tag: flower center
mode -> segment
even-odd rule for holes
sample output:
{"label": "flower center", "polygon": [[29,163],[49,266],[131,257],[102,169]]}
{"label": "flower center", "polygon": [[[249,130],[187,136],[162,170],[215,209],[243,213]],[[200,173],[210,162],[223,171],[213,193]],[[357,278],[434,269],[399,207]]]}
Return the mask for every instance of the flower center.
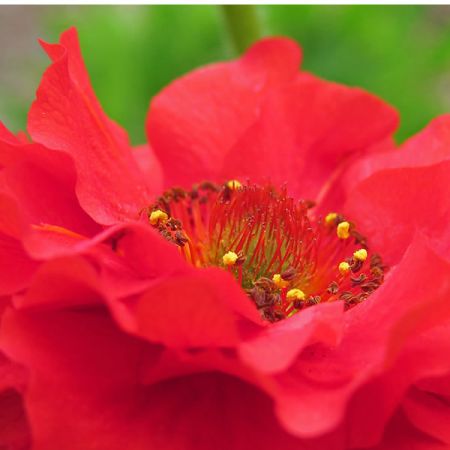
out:
{"label": "flower center", "polygon": [[315,216],[313,212],[313,202],[304,200],[296,201],[288,196],[285,188],[277,190],[272,186],[242,185],[234,180],[222,186],[207,182],[198,185],[188,192],[179,188],[174,188],[164,193],[155,203],[145,210],[145,217],[160,233],[164,238],[178,246],[185,259],[196,267],[220,266],[231,272],[247,293],[266,320],[273,322],[292,316],[304,308],[323,302],[342,301],[347,309],[363,301],[383,282],[384,269],[380,255],[370,253],[366,241],[353,224],[337,213],[330,213],[324,218]]}

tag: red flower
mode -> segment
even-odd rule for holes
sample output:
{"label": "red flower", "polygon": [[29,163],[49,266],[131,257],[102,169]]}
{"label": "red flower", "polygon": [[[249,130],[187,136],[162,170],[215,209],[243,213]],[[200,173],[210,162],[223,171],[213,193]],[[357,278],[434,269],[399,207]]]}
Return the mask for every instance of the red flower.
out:
{"label": "red flower", "polygon": [[147,121],[149,145],[132,149],[122,129],[106,117],[94,95],[83,64],[75,30],[64,32],[59,45],[42,44],[53,62],[44,75],[29,115],[28,128],[32,143],[0,127],[0,315],[0,446],[41,450],[188,449],[444,449],[450,447],[450,311],[448,304],[450,289],[450,184],[450,117],[441,117],[397,150],[391,138],[398,120],[394,109],[364,91],[331,83],[299,71],[300,51],[292,41],[278,37],[259,41],[240,60],[204,67],[174,82],[153,99]]}

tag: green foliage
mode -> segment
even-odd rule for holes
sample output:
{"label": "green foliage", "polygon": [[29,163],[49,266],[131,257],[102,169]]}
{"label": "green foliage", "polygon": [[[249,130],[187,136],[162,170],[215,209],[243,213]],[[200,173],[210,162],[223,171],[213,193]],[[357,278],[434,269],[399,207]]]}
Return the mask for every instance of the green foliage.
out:
{"label": "green foliage", "polygon": [[[363,87],[382,97],[400,110],[402,121],[398,136],[401,141],[420,129],[433,117],[450,109],[450,21],[450,8],[443,6],[267,6],[258,7],[258,15],[262,17],[264,35],[287,35],[300,42],[304,50],[304,68],[330,80]],[[48,40],[56,40],[60,32],[72,25],[77,25],[84,54],[94,87],[107,112],[128,130],[135,144],[145,140],[143,125],[150,98],[173,79],[200,65],[229,58],[233,55],[232,44],[229,40],[222,6],[56,6],[40,8],[43,23],[41,36]],[[8,109],[13,114],[25,109],[19,100]],[[245,42],[241,20],[238,38]],[[258,27],[252,23],[248,31],[255,34]],[[22,128],[25,120],[24,114],[20,117]],[[28,81],[37,85],[38,78]],[[14,70],[13,66],[2,70]]]}

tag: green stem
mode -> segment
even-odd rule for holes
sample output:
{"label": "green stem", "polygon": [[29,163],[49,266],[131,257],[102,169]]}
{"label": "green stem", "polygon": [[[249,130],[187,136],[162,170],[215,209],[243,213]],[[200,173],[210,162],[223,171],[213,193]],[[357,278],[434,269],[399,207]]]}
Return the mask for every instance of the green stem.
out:
{"label": "green stem", "polygon": [[220,5],[225,19],[227,29],[235,51],[240,54],[254,42],[263,36],[263,28],[261,22],[259,12],[256,5]]}

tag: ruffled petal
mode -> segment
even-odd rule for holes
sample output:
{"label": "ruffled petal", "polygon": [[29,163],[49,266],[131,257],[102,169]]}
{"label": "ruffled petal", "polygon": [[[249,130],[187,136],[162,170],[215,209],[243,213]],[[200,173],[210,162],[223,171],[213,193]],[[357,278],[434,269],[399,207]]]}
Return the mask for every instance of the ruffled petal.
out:
{"label": "ruffled petal", "polygon": [[94,267],[85,259],[79,256],[54,259],[39,266],[35,273],[30,281],[28,289],[23,295],[19,295],[14,298],[14,306],[17,308],[34,308],[38,307],[46,309],[51,307],[58,309],[65,307],[69,307],[73,305],[78,307],[95,304],[99,304],[99,298],[101,290],[98,274]]}
{"label": "ruffled petal", "polygon": [[210,268],[208,269],[187,271],[183,274],[172,278],[167,278],[155,283],[140,299],[128,305],[136,323],[135,333],[151,341],[161,343],[169,347],[179,348],[194,347],[234,347],[239,341],[239,321],[244,315],[258,323],[260,320],[256,310],[237,284],[230,275],[221,269]]}
{"label": "ruffled petal", "polygon": [[28,225],[21,211],[17,201],[14,196],[6,186],[2,184],[3,172],[0,172],[0,232],[5,234],[5,235],[19,239]]}
{"label": "ruffled petal", "polygon": [[[99,223],[110,224],[120,221],[136,218],[141,208],[148,204],[159,188],[152,178],[144,177],[133,157],[131,148],[128,144],[124,132],[104,114],[91,88],[81,55],[76,32],[73,28],[62,34],[60,44],[42,44],[53,62],[44,74],[34,102],[29,113],[28,130],[34,141],[43,144],[49,148],[65,152],[73,158],[77,174],[77,195],[84,210]],[[154,180],[159,179],[158,173]]]}
{"label": "ruffled petal", "polygon": [[425,167],[391,169],[376,173],[358,185],[352,193],[344,209],[346,213],[357,225],[359,231],[370,238],[369,245],[379,251],[385,261],[390,265],[394,264],[400,260],[404,252],[412,240],[417,229],[428,236],[433,246],[442,256],[447,257],[450,253],[450,228],[448,224],[450,220],[450,184],[447,177],[450,172],[450,162],[442,162],[431,166]]}
{"label": "ruffled petal", "polygon": [[[11,449],[22,449],[29,448],[30,444],[30,432],[21,394],[27,377],[26,371],[21,367],[11,361],[0,351],[0,448]],[[0,317],[2,316],[1,299],[0,297]]]}
{"label": "ruffled petal", "polygon": [[31,443],[30,432],[27,421],[26,413],[24,407],[21,395],[17,390],[11,388],[11,389],[0,390],[0,448],[11,449],[25,449],[30,448]]}
{"label": "ruffled petal", "polygon": [[157,186],[163,186],[163,175],[160,163],[155,154],[148,144],[144,144],[133,148],[132,152],[134,158],[138,165],[140,170],[147,179],[151,180]]}
{"label": "ruffled petal", "polygon": [[180,185],[186,187],[205,179],[216,181],[220,174],[223,160],[242,135],[257,118],[262,103],[269,92],[291,80],[296,76],[301,57],[300,48],[292,41],[285,38],[269,38],[258,42],[240,59],[232,62],[215,64],[197,70],[175,81],[154,98],[151,104],[147,120],[147,131],[150,142],[162,164],[166,177],[165,186]]}
{"label": "ruffled petal", "polygon": [[20,143],[20,140],[10,131],[7,128],[1,120],[0,122],[0,141],[4,141],[12,145],[14,145]]}
{"label": "ruffled petal", "polygon": [[39,144],[32,144],[10,139],[4,133],[0,135],[0,165],[3,169],[0,176],[0,195],[9,197],[8,201],[0,199],[1,217],[16,216],[14,229],[10,228],[9,233],[15,236],[21,236],[29,225],[38,225],[45,223],[65,227],[79,233],[90,235],[99,231],[100,227],[83,211],[75,194],[76,176],[73,162],[69,156],[49,149]]}
{"label": "ruffled petal", "polygon": [[450,446],[450,430],[448,425],[450,422],[450,398],[439,397],[417,388],[413,388],[403,403],[403,407],[406,415],[413,424],[425,433],[435,438],[444,442]]}
{"label": "ruffled petal", "polygon": [[[69,266],[73,263],[77,266],[79,258],[84,257],[96,268],[95,276],[96,284],[88,283],[86,293],[89,299],[93,291],[101,294],[111,307],[120,324],[126,323],[129,314],[122,304],[115,299],[141,294],[157,280],[168,278],[192,269],[188,266],[175,247],[163,239],[150,227],[137,223],[131,223],[111,227],[92,238],[81,236],[62,228],[49,226],[36,229],[25,237],[26,250],[36,259],[49,262],[42,266],[37,274],[51,279],[43,278],[42,284],[62,284],[57,281],[59,276],[64,279],[63,285],[68,282],[65,274],[70,275],[72,271]],[[62,273],[58,270],[60,262]],[[77,285],[79,280],[72,280]]]}
{"label": "ruffled petal", "polygon": [[[364,302],[345,314],[345,332],[341,343],[335,347],[315,345],[305,349],[288,371],[277,376],[279,391],[276,396],[280,418],[289,431],[299,436],[313,436],[334,429],[343,419],[348,402],[355,390],[381,374],[402,355],[403,348],[416,336],[450,319],[448,305],[450,266],[429,250],[423,239],[418,236],[399,266],[392,270],[383,285]],[[410,385],[442,368],[443,364],[450,365],[442,354],[442,358],[422,366],[421,359],[412,359],[409,363],[410,370],[401,373],[403,382],[389,384],[389,396],[400,399]],[[385,395],[371,395],[363,404],[376,405],[378,401],[384,401]],[[376,416],[377,422],[386,422],[391,412],[381,409]],[[370,429],[373,424],[369,420],[364,422]]]}
{"label": "ruffled petal", "polygon": [[[75,180],[73,166],[70,160],[64,155],[53,152],[53,158],[41,157],[44,149],[38,149],[33,146],[33,151],[29,151],[29,157],[10,165],[3,170],[4,181],[9,191],[13,196],[22,215],[22,220],[31,225],[50,224],[67,228],[74,232],[84,234],[89,236],[97,232],[101,229],[81,208],[75,194]],[[17,152],[24,149],[17,148]]]}
{"label": "ruffled petal", "polygon": [[449,446],[446,444],[430,437],[423,433],[412,425],[401,411],[399,411],[390,422],[387,427],[385,434],[381,443],[371,448],[373,450],[449,450]]}
{"label": "ruffled petal", "polygon": [[302,72],[295,81],[272,93],[262,107],[260,115],[256,122],[236,144],[225,160],[222,174],[223,178],[247,178],[259,182],[270,181],[278,186],[286,182],[290,192],[300,198],[314,199],[322,186],[339,166],[344,161],[354,153],[363,151],[393,133],[398,123],[397,113],[394,109],[374,96],[358,88],[351,88],[323,80]]}
{"label": "ruffled petal", "polygon": [[31,278],[37,268],[38,264],[30,258],[24,250],[21,242],[0,232],[0,296],[12,294],[24,288],[28,285]]}
{"label": "ruffled petal", "polygon": [[372,154],[369,158],[365,158],[360,161],[354,170],[354,174],[358,170],[362,171],[366,177],[373,173],[384,169],[402,167],[418,167],[432,165],[450,159],[450,115],[446,114],[436,118],[429,123],[424,129],[404,142],[397,151],[384,151]]}
{"label": "ruffled petal", "polygon": [[321,343],[333,346],[337,344],[342,334],[343,318],[343,307],[341,303],[320,304],[316,307],[308,309],[290,319],[275,324],[262,330],[257,336],[243,342],[240,346],[240,355],[245,362],[265,373],[278,373],[288,369],[303,348],[314,344]]}
{"label": "ruffled petal", "polygon": [[323,210],[341,210],[345,201],[355,187],[366,178],[375,173],[385,169],[429,166],[450,159],[450,115],[444,115],[435,119],[420,132],[406,141],[398,150],[390,138],[371,149],[368,154],[358,155],[347,163],[328,184],[323,187],[320,196],[321,205]]}
{"label": "ruffled petal", "polygon": [[[416,328],[416,334],[411,336],[407,343],[402,347],[397,359],[386,364],[385,371],[362,387],[350,401],[346,418],[349,423],[349,439],[353,447],[369,447],[379,442],[386,427],[386,421],[395,411],[400,403],[405,412],[411,401],[411,394],[417,390],[416,386],[422,379],[432,377],[433,383],[450,370],[450,365],[446,356],[450,351],[450,331],[448,318],[447,323],[421,333]],[[434,410],[437,426],[433,427],[428,427],[426,416],[422,422],[420,416],[415,415],[416,421],[410,420],[420,430],[432,437],[439,439],[439,419],[444,424],[449,412],[448,407]],[[402,335],[397,328],[397,340]],[[432,395],[437,400],[440,396]],[[371,408],[367,408],[369,401]]]}
{"label": "ruffled petal", "polygon": [[[287,450],[319,450],[323,449],[342,450],[342,441],[328,436],[316,442],[303,442],[285,432],[276,420],[270,398],[251,385],[234,377],[211,370],[167,378],[150,384],[144,382],[142,378],[143,367],[156,367],[162,360],[163,354],[160,348],[130,337],[118,330],[103,310],[75,310],[26,313],[8,310],[2,327],[0,344],[15,358],[27,366],[33,377],[24,396],[25,403],[33,433],[33,449],[42,450],[53,448],[91,448],[95,444],[96,450],[117,450],[127,448],[142,450],[153,448],[164,450],[208,450],[212,448],[223,450],[246,450],[254,446],[263,450],[271,450],[278,445]],[[172,354],[173,363],[184,367],[189,364],[190,354]]]}

